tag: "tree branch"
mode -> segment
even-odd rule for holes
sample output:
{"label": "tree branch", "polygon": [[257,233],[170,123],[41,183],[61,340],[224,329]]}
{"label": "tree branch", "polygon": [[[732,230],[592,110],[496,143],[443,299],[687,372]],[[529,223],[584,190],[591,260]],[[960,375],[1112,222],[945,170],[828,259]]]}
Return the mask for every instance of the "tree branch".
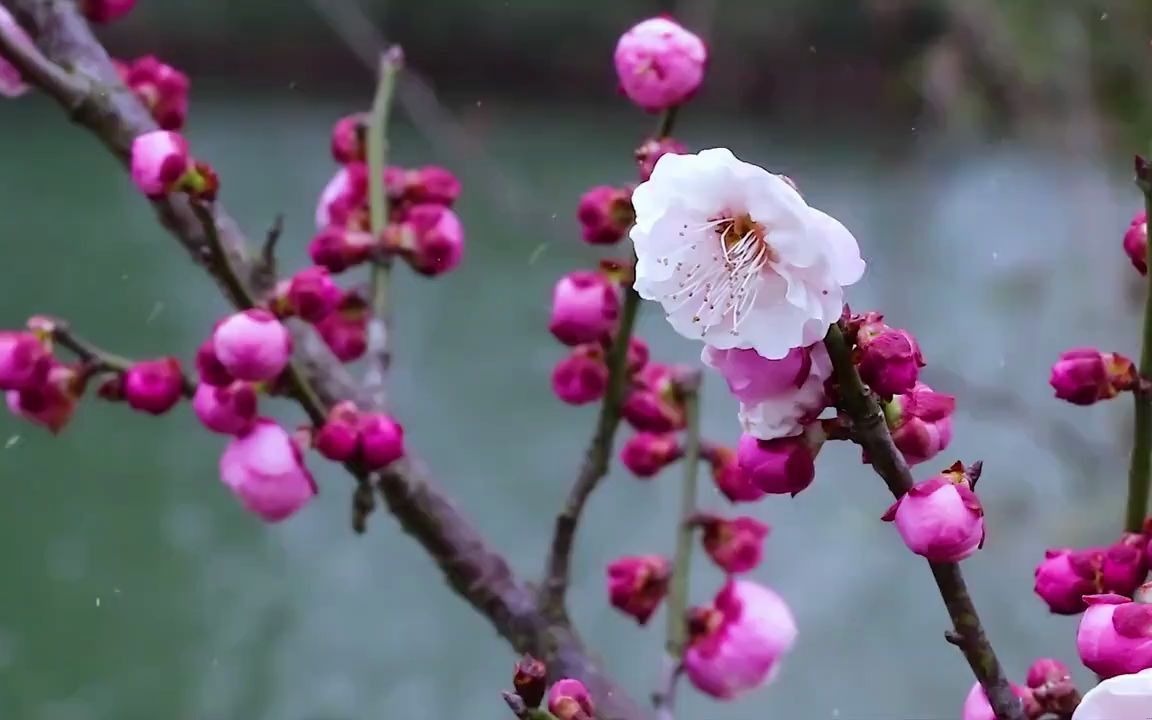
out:
{"label": "tree branch", "polygon": [[[853,422],[853,438],[864,450],[877,474],[883,479],[893,496],[899,499],[914,485],[909,467],[893,442],[881,409],[874,397],[862,381],[852,361],[851,351],[838,324],[833,324],[824,341],[836,372],[842,407]],[[986,635],[958,564],[929,562],[931,571],[953,624],[949,640],[960,648],[973,673],[984,689],[998,720],[1025,720],[1022,703],[1012,690],[1001,665]]]}
{"label": "tree branch", "polygon": [[[449,585],[487,619],[519,651],[543,657],[555,674],[581,678],[590,688],[607,717],[634,718],[644,714],[603,672],[567,623],[550,622],[540,611],[533,589],[514,576],[505,559],[492,549],[471,523],[429,477],[418,459],[412,457],[381,475],[380,492],[405,531],[416,539],[434,559]],[[121,82],[103,47],[95,38],[74,3],[66,0],[6,0],[6,4],[39,46],[33,49],[0,25],[0,51],[26,78],[59,103],[73,120],[93,133],[122,163],[127,164],[133,138],[158,128],[147,111]],[[152,202],[160,220],[196,261],[207,269],[234,305],[245,308],[251,301],[215,269],[213,245],[218,243],[235,275],[250,278],[253,265],[247,254],[245,237],[220,203],[215,204],[213,222],[203,223],[186,197],[171,196]],[[309,327],[293,323],[298,363],[323,410],[340,400],[352,399],[365,409],[375,406]]]}
{"label": "tree branch", "polygon": [[[66,349],[94,370],[99,372],[124,373],[134,364],[133,360],[106,351],[73,333],[67,322],[55,318],[47,319],[49,332],[54,343]],[[186,375],[181,375],[182,394],[190,399],[195,393],[196,384]]]}

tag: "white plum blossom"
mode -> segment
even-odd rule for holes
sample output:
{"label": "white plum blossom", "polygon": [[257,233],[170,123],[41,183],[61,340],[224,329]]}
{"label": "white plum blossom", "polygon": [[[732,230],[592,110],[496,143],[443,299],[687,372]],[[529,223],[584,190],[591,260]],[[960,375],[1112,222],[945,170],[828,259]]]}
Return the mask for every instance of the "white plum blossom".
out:
{"label": "white plum blossom", "polygon": [[1086,693],[1072,716],[1072,720],[1146,720],[1152,716],[1152,668],[1138,673],[1118,676],[1106,679]]}
{"label": "white plum blossom", "polygon": [[632,196],[637,218],[630,234],[637,257],[635,288],[641,297],[661,303],[673,328],[684,337],[699,339],[718,349],[749,348],[769,360],[784,358],[790,350],[821,341],[830,325],[842,316],[843,288],[860,280],[865,267],[855,238],[839,221],[808,205],[787,180],[762,168],[737,159],[728,149],[718,148],[691,154],[665,154],[657,163],[649,180],[639,185]]}

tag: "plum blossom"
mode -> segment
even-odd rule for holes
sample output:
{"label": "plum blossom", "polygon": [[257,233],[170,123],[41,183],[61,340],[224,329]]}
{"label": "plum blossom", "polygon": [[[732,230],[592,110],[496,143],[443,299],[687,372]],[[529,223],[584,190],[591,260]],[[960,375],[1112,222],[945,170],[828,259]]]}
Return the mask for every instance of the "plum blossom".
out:
{"label": "plum blossom", "polygon": [[1072,720],[1145,720],[1149,714],[1149,709],[1152,705],[1152,668],[1137,673],[1121,675],[1105,680],[1086,693],[1072,716]]}

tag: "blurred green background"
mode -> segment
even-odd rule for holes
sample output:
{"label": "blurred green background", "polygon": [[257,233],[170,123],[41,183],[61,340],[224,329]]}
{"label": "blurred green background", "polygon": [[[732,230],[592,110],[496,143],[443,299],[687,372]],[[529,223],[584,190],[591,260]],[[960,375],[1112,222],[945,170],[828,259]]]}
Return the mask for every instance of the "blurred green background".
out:
{"label": "blurred green background", "polygon": [[[329,124],[368,103],[371,58],[385,38],[403,43],[420,82],[408,78],[393,143],[398,162],[444,164],[462,175],[469,248],[461,270],[437,281],[399,277],[396,367],[390,385],[413,446],[497,546],[527,575],[537,573],[553,517],[577,466],[596,411],[564,407],[550,394],[548,375],[562,352],[545,330],[551,286],[561,273],[596,261],[577,236],[575,199],[588,185],[632,180],[631,150],[654,123],[615,94],[609,54],[619,31],[653,12],[670,10],[708,36],[714,57],[706,91],[682,116],[680,137],[692,147],[720,146],[796,179],[812,203],[841,218],[856,233],[871,267],[849,300],[916,331],[928,357],[927,381],[960,397],[955,441],[942,461],[984,459],[989,544],[965,566],[991,637],[1015,679],[1040,654],[1074,661],[1075,619],[1051,617],[1031,593],[1032,569],[1046,546],[1107,542],[1120,530],[1129,406],[1075,409],[1051,399],[1046,370],[1060,350],[1085,343],[1137,354],[1134,276],[1119,241],[1139,199],[1128,178],[1131,151],[1145,144],[1151,7],[1142,1],[705,0],[697,3],[455,0],[192,3],[143,0],[134,15],[101,33],[117,57],[155,51],[194,78],[189,138],[223,177],[223,198],[250,234],[259,235],[277,212],[285,212],[284,267],[302,264],[316,196],[335,168],[327,155]],[[323,493],[307,511],[280,527],[266,527],[244,514],[216,478],[222,440],[201,430],[186,407],[156,421],[92,401],[60,438],[0,416],[0,717],[27,720],[355,720],[380,717],[507,716],[497,692],[509,684],[513,655],[486,623],[450,594],[423,553],[381,512],[361,538],[348,529],[350,481],[314,458]],[[972,681],[958,653],[941,638],[947,619],[926,571],[879,519],[890,500],[851,447],[827,447],[814,486],[796,499],[774,498],[747,509],[775,528],[756,578],[777,588],[796,608],[801,637],[777,684],[737,703],[718,704],[685,690],[683,717],[954,718]],[[161,230],[118,166],[43,97],[0,104],[1,327],[14,327],[36,311],[66,316],[82,334],[127,355],[190,354],[225,308],[214,288]],[[638,482],[617,468],[592,502],[578,548],[573,610],[590,644],[637,697],[644,697],[658,677],[662,623],[643,631],[607,607],[602,567],[618,554],[670,550],[677,502],[673,476]],[[710,439],[736,441],[735,404],[716,378],[708,378],[703,423]],[[661,360],[695,362],[698,346],[673,335],[651,307],[639,327]],[[693,600],[707,601],[721,578],[702,561],[695,565]],[[297,410],[274,408],[286,424],[303,421]],[[704,504],[724,507],[710,486]]]}

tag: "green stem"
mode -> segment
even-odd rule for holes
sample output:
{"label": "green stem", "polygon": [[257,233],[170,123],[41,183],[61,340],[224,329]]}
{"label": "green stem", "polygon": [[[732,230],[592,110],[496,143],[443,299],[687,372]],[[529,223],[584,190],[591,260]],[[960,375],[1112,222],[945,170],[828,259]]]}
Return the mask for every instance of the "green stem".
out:
{"label": "green stem", "polygon": [[667,640],[666,649],[669,655],[678,662],[682,657],[687,639],[685,617],[687,607],[690,571],[694,533],[693,517],[696,513],[698,476],[701,443],[699,422],[700,408],[699,388],[700,382],[699,372],[694,372],[681,386],[687,423],[684,440],[684,472],[681,489],[681,508],[676,537],[676,544],[671,583],[667,607]]}
{"label": "green stem", "polygon": [[[1141,532],[1147,515],[1150,481],[1152,477],[1152,398],[1146,392],[1133,392],[1135,414],[1133,444],[1130,464],[1128,493],[1125,524],[1125,530],[1129,532]],[[1139,365],[1139,374],[1142,379],[1152,377],[1152,288],[1146,285],[1142,335],[1142,348]],[[1152,182],[1145,178],[1137,181],[1143,193],[1148,220],[1152,220]],[[1146,261],[1152,268],[1152,241],[1146,246]]]}

